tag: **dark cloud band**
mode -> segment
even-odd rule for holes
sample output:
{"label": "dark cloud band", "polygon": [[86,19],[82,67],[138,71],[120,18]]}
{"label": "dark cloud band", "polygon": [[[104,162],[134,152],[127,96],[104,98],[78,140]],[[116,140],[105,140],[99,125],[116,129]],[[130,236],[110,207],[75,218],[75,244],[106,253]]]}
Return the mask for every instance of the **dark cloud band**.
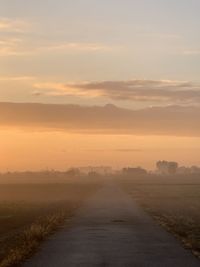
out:
{"label": "dark cloud band", "polygon": [[166,135],[189,136],[200,136],[200,126],[199,122],[200,112],[200,107],[186,107],[176,106],[149,108],[141,110],[132,110],[124,109],[111,105],[107,105],[103,107],[99,107],[95,106],[91,107],[85,107],[74,105],[33,104],[0,103],[0,126],[9,126],[29,128],[32,130],[58,130],[81,133],[108,134],[124,134],[147,135]]}

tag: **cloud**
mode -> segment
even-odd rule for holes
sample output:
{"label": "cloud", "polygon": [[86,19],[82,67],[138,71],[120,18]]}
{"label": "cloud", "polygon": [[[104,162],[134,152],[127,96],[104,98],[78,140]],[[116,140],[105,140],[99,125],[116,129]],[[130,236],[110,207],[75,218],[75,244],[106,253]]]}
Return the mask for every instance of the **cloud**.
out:
{"label": "cloud", "polygon": [[192,56],[195,55],[193,56],[197,55],[200,55],[200,49],[191,49],[183,51],[184,56],[185,55]]}
{"label": "cloud", "polygon": [[19,38],[2,38],[0,41],[0,56],[6,57],[9,56],[18,56],[27,55],[28,53],[28,51],[26,51],[23,40]]}
{"label": "cloud", "polygon": [[133,148],[129,149],[125,148],[118,148],[120,149],[116,149],[110,150],[114,152],[129,153],[137,152],[141,152],[144,150],[139,149],[135,149]]}
{"label": "cloud", "polygon": [[37,34],[34,30],[32,33],[32,25],[30,22],[20,19],[0,18],[0,36],[1,34],[0,43],[0,56],[19,56],[30,55],[34,56],[49,53],[79,53],[92,52],[111,51],[114,47],[110,45],[102,43],[90,42],[89,43],[85,42],[61,41],[53,41],[55,42],[45,40],[40,37],[36,39],[32,38],[30,43],[30,30],[32,34],[31,36],[37,37]]}
{"label": "cloud", "polygon": [[107,105],[103,107],[94,106],[92,107],[84,107],[76,105],[30,104],[4,103],[0,103],[0,127],[17,127],[20,129],[43,130],[54,131],[54,130],[71,132],[75,133],[104,134],[118,134],[149,135],[165,135],[188,136],[200,136],[200,126],[199,122],[200,112],[200,107],[184,107],[176,106],[149,108],[135,111],[121,108],[111,105]]}
{"label": "cloud", "polygon": [[144,151],[142,149],[138,149],[130,148],[131,149],[124,148],[121,148],[117,149],[91,149],[86,151],[93,152],[114,152],[127,153],[131,153],[140,152]]}
{"label": "cloud", "polygon": [[25,21],[20,19],[1,18],[0,19],[0,32],[5,32],[18,33],[22,33],[26,32],[29,26],[28,22]]}
{"label": "cloud", "polygon": [[26,41],[25,34],[29,33],[31,29],[31,26],[29,22],[21,19],[0,18],[0,56],[2,57],[15,56],[21,56],[25,55],[30,54],[31,50],[26,45]]}
{"label": "cloud", "polygon": [[[27,21],[20,19],[0,18],[0,33],[2,37],[0,40],[0,56],[12,56],[35,55],[39,55],[39,54],[56,52],[60,53],[75,52],[93,52],[106,51],[110,51],[114,48],[109,45],[100,43],[74,42],[47,42],[44,40],[38,40],[36,43],[33,39],[31,44],[27,42],[26,33],[30,33],[31,28],[32,30],[31,24]],[[11,38],[9,37],[5,38],[6,33],[11,33],[13,37],[18,37],[16,38]],[[18,38],[20,35],[21,39]]]}
{"label": "cloud", "polygon": [[92,97],[102,97],[114,100],[134,101],[147,102],[161,102],[168,105],[171,104],[180,104],[189,105],[193,104],[197,105],[200,101],[200,85],[191,82],[185,81],[159,80],[131,80],[127,81],[112,81],[94,82],[72,83],[38,83],[34,84],[34,87],[41,90],[46,94],[51,95],[62,95]]}
{"label": "cloud", "polygon": [[0,76],[0,82],[9,81],[20,81],[18,82],[25,81],[31,81],[35,79],[35,77],[31,76]]}
{"label": "cloud", "polygon": [[53,44],[49,43],[45,44],[44,43],[36,44],[32,43],[32,44],[28,43],[25,37],[23,39],[15,38],[8,38],[0,40],[0,56],[24,56],[29,55],[34,56],[42,54],[43,55],[49,53],[55,52],[60,53],[79,53],[92,52],[111,51],[113,47],[105,45],[94,43],[63,43]]}
{"label": "cloud", "polygon": [[90,92],[87,91],[89,90],[83,90],[82,88],[76,87],[76,85],[72,83],[68,84],[57,83],[47,82],[49,83],[42,82],[38,82],[40,83],[34,83],[33,86],[35,88],[41,91],[39,92],[42,94],[53,96],[64,96],[68,95],[69,96],[73,96],[90,97],[99,97],[102,95],[96,90],[90,90]]}
{"label": "cloud", "polygon": [[78,51],[82,52],[87,51],[95,52],[98,51],[102,51],[111,50],[112,48],[111,46],[99,43],[89,43],[69,42],[65,42],[63,43],[53,44],[49,44],[40,48],[41,50],[48,51],[61,51],[59,52],[68,51]]}

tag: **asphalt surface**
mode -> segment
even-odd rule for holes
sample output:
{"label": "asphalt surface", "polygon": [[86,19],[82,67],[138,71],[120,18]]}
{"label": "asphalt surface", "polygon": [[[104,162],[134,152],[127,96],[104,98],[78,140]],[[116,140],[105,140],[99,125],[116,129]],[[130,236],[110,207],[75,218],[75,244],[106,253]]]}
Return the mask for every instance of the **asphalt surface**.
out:
{"label": "asphalt surface", "polygon": [[107,184],[86,202],[84,206],[80,209],[73,220],[73,224],[70,228],[66,226],[44,243],[39,252],[31,259],[24,264],[24,267],[93,267],[97,266],[128,267],[193,267],[200,266],[200,261],[193,256],[190,252],[181,247],[180,243],[171,235],[159,226],[140,208],[136,204],[131,197],[114,184]]}

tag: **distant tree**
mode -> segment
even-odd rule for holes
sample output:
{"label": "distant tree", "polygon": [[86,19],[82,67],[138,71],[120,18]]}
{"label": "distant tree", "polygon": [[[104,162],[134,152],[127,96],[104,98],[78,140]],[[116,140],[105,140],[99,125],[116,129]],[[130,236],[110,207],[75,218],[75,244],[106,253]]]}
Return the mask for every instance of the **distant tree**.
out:
{"label": "distant tree", "polygon": [[200,172],[200,167],[196,166],[193,166],[189,169],[191,169],[191,173],[195,174],[199,174]]}
{"label": "distant tree", "polygon": [[88,174],[89,177],[93,177],[93,178],[101,176],[100,175],[100,174],[94,171],[90,171]]}
{"label": "distant tree", "polygon": [[177,172],[180,174],[191,174],[191,168],[183,166],[182,166],[178,168]]}
{"label": "distant tree", "polygon": [[77,168],[69,168],[71,169],[67,170],[66,174],[69,176],[73,177],[81,175],[80,174],[80,170]]}

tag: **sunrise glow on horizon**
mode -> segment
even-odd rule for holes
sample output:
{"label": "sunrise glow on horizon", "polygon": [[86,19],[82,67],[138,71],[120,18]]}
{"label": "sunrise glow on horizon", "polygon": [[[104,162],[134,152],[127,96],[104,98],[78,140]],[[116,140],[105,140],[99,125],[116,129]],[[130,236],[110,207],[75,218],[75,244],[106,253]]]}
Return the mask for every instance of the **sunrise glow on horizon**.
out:
{"label": "sunrise glow on horizon", "polygon": [[156,0],[108,0],[88,0],[72,1],[58,0],[34,1],[0,0],[0,145],[1,149],[0,162],[0,172],[11,171],[55,169],[64,170],[72,166],[109,165],[116,169],[125,166],[143,166],[149,169],[153,169],[157,160],[176,160],[182,165],[200,165],[200,128],[198,121],[200,114],[200,81],[199,77],[200,61],[200,37],[198,33],[200,22],[199,12],[200,4],[199,0],[170,0],[166,1]]}

